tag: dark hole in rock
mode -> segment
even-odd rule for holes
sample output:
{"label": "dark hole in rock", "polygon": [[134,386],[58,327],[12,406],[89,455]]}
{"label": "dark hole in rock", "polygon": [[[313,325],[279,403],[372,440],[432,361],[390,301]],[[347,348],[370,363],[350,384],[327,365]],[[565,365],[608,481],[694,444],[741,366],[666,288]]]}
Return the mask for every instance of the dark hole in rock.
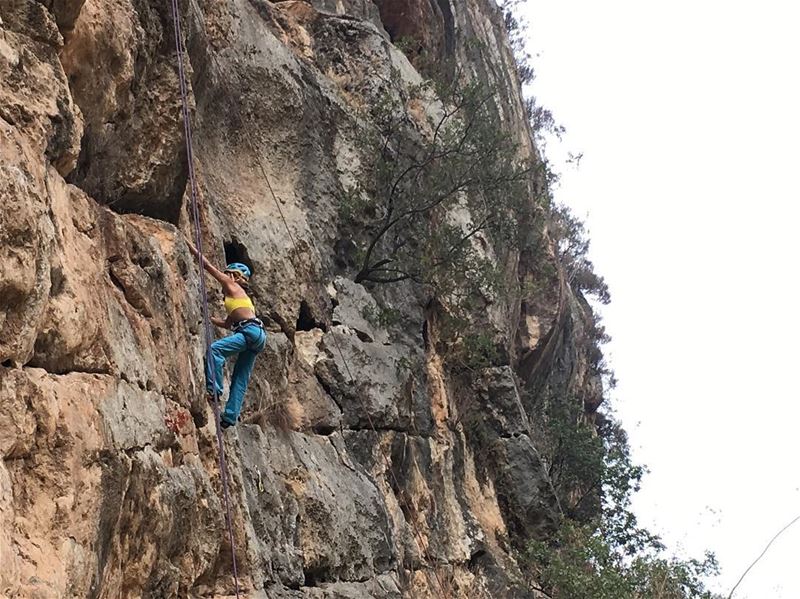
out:
{"label": "dark hole in rock", "polygon": [[126,292],[125,287],[122,282],[118,277],[113,271],[114,270],[109,269],[108,272],[110,278],[112,282],[118,289],[124,293]]}
{"label": "dark hole in rock", "polygon": [[302,300],[295,329],[298,331],[310,331],[317,328],[324,330],[326,327],[314,317],[310,306],[306,300]]}
{"label": "dark hole in rock", "polygon": [[146,270],[154,264],[152,255],[150,255],[148,250],[143,250],[140,248],[136,248],[136,253],[133,260],[138,266],[144,270]]}
{"label": "dark hole in rock", "polygon": [[193,404],[190,410],[190,414],[192,418],[194,424],[196,428],[203,428],[208,423],[208,419],[206,411],[197,405]]}
{"label": "dark hole in rock", "polygon": [[334,433],[336,429],[332,426],[327,424],[318,424],[314,426],[313,425],[312,429],[314,433],[320,435],[324,436],[328,436]]}
{"label": "dark hole in rock", "polygon": [[246,246],[234,238],[230,241],[224,243],[225,260],[226,264],[237,263],[245,264],[251,270],[251,274],[253,274],[253,267]]}
{"label": "dark hole in rock", "polygon": [[[166,196],[161,195],[158,191],[132,192],[120,194],[108,193],[110,199],[106,199],[104,192],[100,191],[97,195],[100,202],[119,214],[132,214],[144,216],[177,225],[179,221],[181,202],[181,195],[178,191],[167,192]],[[72,177],[67,177],[68,181],[74,181],[74,184],[88,193],[94,188]],[[152,198],[165,198],[162,200],[156,200]]]}
{"label": "dark hole in rock", "polygon": [[304,299],[301,303],[300,309],[296,325],[296,330],[309,331],[316,327],[308,305]]}
{"label": "dark hole in rock", "polygon": [[55,297],[64,292],[65,278],[63,270],[60,266],[54,266],[50,268],[51,288],[51,292],[50,290],[51,297]]}
{"label": "dark hole in rock", "polygon": [[324,569],[320,568],[313,568],[315,569],[310,569],[304,572],[305,582],[305,586],[309,587],[313,587],[318,585],[322,581],[326,580]]}
{"label": "dark hole in rock", "polygon": [[341,268],[354,268],[358,266],[357,261],[358,263],[357,255],[358,247],[352,239],[346,239],[338,239],[334,245],[334,259],[337,266]]}
{"label": "dark hole in rock", "polygon": [[[68,182],[80,188],[101,204],[120,214],[136,214],[178,225],[188,179],[188,171],[185,151],[173,152],[168,159],[154,164],[146,152],[130,152],[130,140],[135,138],[137,129],[145,127],[144,123],[134,123],[128,114],[120,112],[115,118],[110,129],[87,126],[81,141],[81,149],[76,166],[66,178]],[[146,173],[143,177],[131,176],[127,173]]]}
{"label": "dark hole in rock", "polygon": [[356,335],[361,342],[368,343],[372,343],[374,340],[366,333],[357,329],[354,329]]}
{"label": "dark hole in rock", "polygon": [[468,564],[468,568],[470,571],[474,571],[479,562],[486,554],[486,550],[480,549],[471,555]]}
{"label": "dark hole in rock", "polygon": [[8,359],[2,362],[2,366],[8,368],[13,367],[13,361],[12,359]]}

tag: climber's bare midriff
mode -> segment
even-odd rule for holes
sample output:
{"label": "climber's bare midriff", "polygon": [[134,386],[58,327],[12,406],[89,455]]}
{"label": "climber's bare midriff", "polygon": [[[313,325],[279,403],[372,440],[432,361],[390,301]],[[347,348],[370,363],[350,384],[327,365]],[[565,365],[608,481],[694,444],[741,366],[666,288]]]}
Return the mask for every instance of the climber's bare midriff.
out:
{"label": "climber's bare midriff", "polygon": [[228,317],[228,323],[232,326],[241,321],[256,318],[256,315],[254,311],[247,308],[236,308]]}

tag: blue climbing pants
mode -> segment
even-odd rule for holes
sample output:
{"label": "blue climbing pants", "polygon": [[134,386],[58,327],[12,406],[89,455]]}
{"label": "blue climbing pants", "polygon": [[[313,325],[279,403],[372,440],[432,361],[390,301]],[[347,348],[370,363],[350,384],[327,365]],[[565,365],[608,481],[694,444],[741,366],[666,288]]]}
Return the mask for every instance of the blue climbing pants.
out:
{"label": "blue climbing pants", "polygon": [[211,359],[207,360],[206,369],[207,392],[212,396],[216,386],[217,398],[221,397],[223,390],[223,366],[227,358],[238,354],[231,378],[229,398],[225,405],[221,418],[228,425],[235,425],[243,404],[244,397],[257,354],[264,350],[267,337],[266,332],[256,324],[248,324],[230,335],[215,342],[211,345]]}

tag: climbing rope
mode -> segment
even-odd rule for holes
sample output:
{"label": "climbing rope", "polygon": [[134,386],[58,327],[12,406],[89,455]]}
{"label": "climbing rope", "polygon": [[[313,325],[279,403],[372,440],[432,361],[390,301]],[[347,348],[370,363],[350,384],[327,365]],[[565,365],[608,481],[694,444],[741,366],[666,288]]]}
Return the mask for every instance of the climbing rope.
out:
{"label": "climbing rope", "polygon": [[[292,258],[296,258],[300,255],[298,247],[289,225],[273,187],[266,168],[252,139],[251,128],[247,127],[241,112],[236,104],[233,109],[244,132],[244,138],[252,154],[255,158],[268,189],[278,211],[294,251]],[[426,565],[434,574],[441,597],[447,598],[449,595],[437,569],[431,566],[432,561],[423,537],[413,517],[407,520],[412,528],[419,551]],[[386,450],[378,442],[378,447],[387,471],[395,488],[401,496],[406,495],[405,499],[410,511],[415,511],[410,500],[399,482],[392,464]],[[331,337],[352,385],[355,385],[355,379],[337,338],[335,332],[331,331]],[[364,400],[360,393],[356,393],[362,411],[366,416],[369,425],[375,437],[379,437],[377,429]],[[220,65],[217,58],[213,52],[208,53],[218,72],[223,78],[225,71]],[[312,235],[309,239],[313,248],[317,255],[321,255]],[[293,259],[289,259],[296,274],[298,270]]]}
{"label": "climbing rope", "polygon": [[[195,232],[195,243],[198,253],[199,273],[199,285],[206,344],[206,362],[210,371],[216,378],[216,369],[212,367],[214,363],[211,348],[213,333],[210,320],[204,269],[204,260],[200,219],[198,204],[198,191],[195,173],[191,125],[184,62],[185,49],[183,41],[177,0],[171,0],[171,6],[173,19],[176,51],[178,60],[178,71],[188,168],[190,183],[191,209]],[[229,486],[229,478],[221,426],[221,419],[217,381],[213,383],[213,410],[215,420],[220,472],[222,482],[227,529],[231,548],[231,555],[236,599],[240,598],[235,542],[232,521]]]}

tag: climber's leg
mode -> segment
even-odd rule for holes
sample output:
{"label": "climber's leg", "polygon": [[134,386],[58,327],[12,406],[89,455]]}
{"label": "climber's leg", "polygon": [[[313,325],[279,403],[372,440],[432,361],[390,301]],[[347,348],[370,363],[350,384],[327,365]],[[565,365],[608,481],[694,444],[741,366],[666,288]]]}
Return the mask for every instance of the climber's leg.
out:
{"label": "climber's leg", "polygon": [[255,361],[257,353],[249,350],[245,350],[238,355],[231,378],[229,397],[222,415],[222,419],[226,424],[231,425],[236,423],[243,404],[244,397]]}
{"label": "climber's leg", "polygon": [[226,358],[246,350],[247,346],[247,341],[242,333],[235,333],[226,337],[216,341],[211,346],[211,359],[207,360],[206,369],[206,387],[208,395],[213,395],[216,387],[217,397],[220,397],[223,391],[223,366]]}

